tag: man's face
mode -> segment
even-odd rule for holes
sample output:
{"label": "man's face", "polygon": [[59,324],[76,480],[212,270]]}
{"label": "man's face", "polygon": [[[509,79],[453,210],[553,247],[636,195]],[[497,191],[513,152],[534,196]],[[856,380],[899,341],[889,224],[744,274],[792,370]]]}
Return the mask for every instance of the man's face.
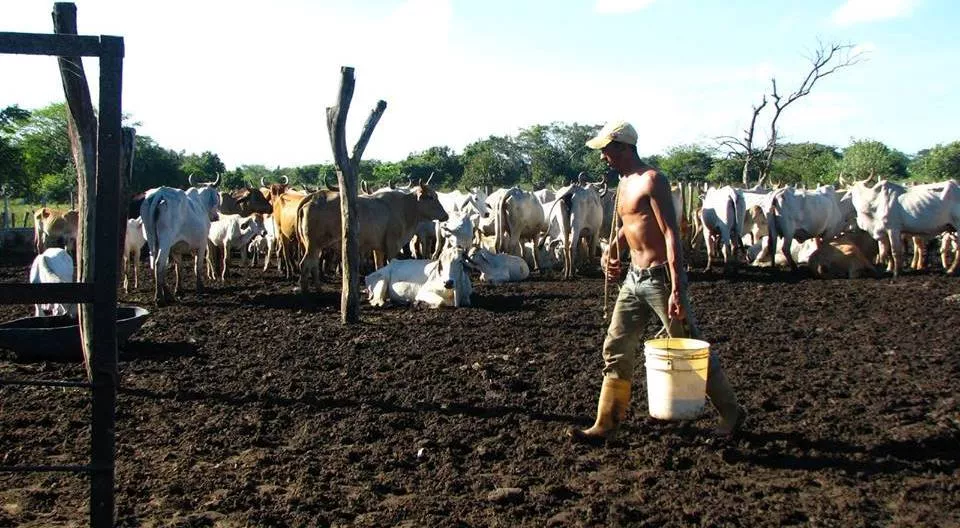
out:
{"label": "man's face", "polygon": [[601,159],[611,168],[620,172],[620,162],[624,150],[622,145],[614,141],[615,142],[611,142],[600,150]]}

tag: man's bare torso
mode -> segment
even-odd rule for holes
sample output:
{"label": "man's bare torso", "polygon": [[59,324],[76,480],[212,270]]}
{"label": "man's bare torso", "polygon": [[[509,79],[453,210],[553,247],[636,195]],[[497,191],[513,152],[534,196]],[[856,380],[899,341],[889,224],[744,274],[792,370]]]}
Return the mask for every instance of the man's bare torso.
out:
{"label": "man's bare torso", "polygon": [[652,169],[640,174],[633,174],[622,179],[619,186],[619,196],[618,211],[623,223],[623,233],[631,252],[631,265],[642,268],[656,266],[667,262],[666,244],[662,228],[651,204],[651,194],[656,173]]}

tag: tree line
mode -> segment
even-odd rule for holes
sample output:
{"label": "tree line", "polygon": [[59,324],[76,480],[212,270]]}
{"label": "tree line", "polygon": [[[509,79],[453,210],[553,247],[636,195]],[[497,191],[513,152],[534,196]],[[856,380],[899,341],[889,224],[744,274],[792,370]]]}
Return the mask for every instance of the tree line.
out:
{"label": "tree line", "polygon": [[[431,183],[442,189],[518,185],[529,189],[563,185],[575,180],[579,172],[586,172],[593,181],[607,174],[607,169],[597,153],[585,147],[584,142],[598,131],[601,125],[554,123],[523,128],[516,135],[492,136],[470,143],[459,154],[447,146],[435,146],[411,154],[401,161],[362,160],[359,175],[373,187],[433,177]],[[841,173],[847,179],[861,179],[873,176],[897,180],[934,181],[960,177],[960,141],[935,145],[909,156],[874,139],[853,139],[843,148],[811,142],[778,144],[766,176],[773,183],[811,186],[836,182]],[[58,103],[30,111],[13,105],[0,110],[0,182],[11,196],[34,202],[45,200],[65,203],[76,186],[76,176],[66,130],[66,104]],[[215,152],[189,153],[165,148],[148,136],[137,135],[132,188],[136,192],[163,185],[185,189],[189,175],[203,181],[221,175],[223,188],[258,187],[262,178],[272,182],[286,176],[291,184],[317,189],[336,176],[333,163],[271,168],[260,165],[241,165],[229,171]],[[680,145],[658,154],[641,153],[642,157],[675,180],[740,184],[746,159],[719,146]],[[749,166],[750,182],[759,179],[759,170]]]}

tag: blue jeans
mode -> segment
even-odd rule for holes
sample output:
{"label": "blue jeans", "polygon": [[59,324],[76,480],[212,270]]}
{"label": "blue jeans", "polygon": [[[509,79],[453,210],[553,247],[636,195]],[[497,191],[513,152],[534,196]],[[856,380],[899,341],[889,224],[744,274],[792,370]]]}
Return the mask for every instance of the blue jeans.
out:
{"label": "blue jeans", "polygon": [[[672,337],[687,337],[700,339],[701,335],[686,292],[686,273],[680,270],[682,285],[680,299],[686,318],[685,320],[669,320],[668,306],[671,289],[670,274],[665,264],[648,268],[638,268],[631,266],[619,292],[603,346],[604,376],[632,381],[641,335],[651,316],[657,316]],[[737,417],[737,399],[724,373],[715,350],[711,350],[707,384],[707,395],[724,418],[731,419]]]}

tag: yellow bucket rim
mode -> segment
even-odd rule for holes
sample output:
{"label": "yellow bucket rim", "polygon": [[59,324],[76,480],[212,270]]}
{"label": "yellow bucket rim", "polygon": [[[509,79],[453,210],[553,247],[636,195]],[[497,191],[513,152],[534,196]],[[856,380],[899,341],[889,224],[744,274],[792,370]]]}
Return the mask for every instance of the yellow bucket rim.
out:
{"label": "yellow bucket rim", "polygon": [[702,340],[687,338],[659,338],[646,341],[644,344],[645,349],[670,350],[690,350],[709,349],[710,343]]}

